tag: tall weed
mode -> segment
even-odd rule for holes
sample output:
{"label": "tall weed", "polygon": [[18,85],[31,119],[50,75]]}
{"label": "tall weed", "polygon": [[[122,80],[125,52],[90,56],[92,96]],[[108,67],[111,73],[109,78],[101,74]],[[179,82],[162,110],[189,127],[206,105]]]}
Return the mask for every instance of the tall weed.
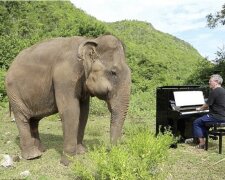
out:
{"label": "tall weed", "polygon": [[[73,164],[73,170],[76,176],[82,179],[135,179],[153,179],[158,177],[161,173],[158,167],[158,164],[166,159],[167,155],[167,151],[169,147],[173,140],[172,136],[166,135],[156,137],[149,132],[147,128],[143,128],[137,132],[130,133],[119,145],[109,148],[104,144],[99,147],[95,147],[94,150],[90,151],[83,159],[77,159]],[[138,129],[134,129],[135,132]]]}

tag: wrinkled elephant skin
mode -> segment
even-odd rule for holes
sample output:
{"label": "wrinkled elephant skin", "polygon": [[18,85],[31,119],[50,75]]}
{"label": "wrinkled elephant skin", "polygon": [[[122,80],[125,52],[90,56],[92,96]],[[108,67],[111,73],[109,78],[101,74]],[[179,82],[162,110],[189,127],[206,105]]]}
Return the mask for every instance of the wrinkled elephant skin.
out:
{"label": "wrinkled elephant skin", "polygon": [[58,38],[42,42],[32,46],[22,51],[14,60],[7,73],[5,83],[10,105],[14,114],[19,132],[20,140],[20,146],[22,153],[22,157],[26,159],[33,159],[39,157],[45,149],[42,145],[39,136],[38,125],[40,120],[44,117],[54,114],[58,112],[62,121],[64,143],[63,144],[63,153],[61,161],[63,164],[68,165],[67,155],[71,156],[77,154],[86,152],[82,143],[89,112],[89,102],[90,96],[95,96],[107,102],[110,113],[111,111],[110,136],[111,142],[115,144],[120,137],[129,102],[131,81],[131,75],[130,70],[125,61],[125,57],[124,48],[120,40],[111,35],[105,35],[97,38],[90,39],[83,37]]}

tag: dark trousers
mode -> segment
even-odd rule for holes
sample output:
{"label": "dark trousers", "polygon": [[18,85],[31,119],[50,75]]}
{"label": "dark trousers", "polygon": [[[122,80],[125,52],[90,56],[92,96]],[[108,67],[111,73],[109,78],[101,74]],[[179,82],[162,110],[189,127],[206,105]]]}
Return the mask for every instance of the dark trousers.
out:
{"label": "dark trousers", "polygon": [[216,119],[210,115],[208,114],[205,115],[196,119],[193,123],[193,136],[196,138],[202,138],[207,136],[207,130],[205,126],[205,123],[208,122],[225,122],[225,121],[220,120]]}

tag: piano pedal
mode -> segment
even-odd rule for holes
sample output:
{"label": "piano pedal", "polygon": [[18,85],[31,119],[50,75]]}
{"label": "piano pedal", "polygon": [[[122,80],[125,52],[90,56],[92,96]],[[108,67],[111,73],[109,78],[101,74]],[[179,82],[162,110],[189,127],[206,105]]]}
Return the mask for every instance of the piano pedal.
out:
{"label": "piano pedal", "polygon": [[183,137],[179,137],[181,138],[178,138],[177,142],[180,143],[185,143],[185,138]]}
{"label": "piano pedal", "polygon": [[170,146],[170,148],[176,149],[177,147],[177,143],[172,143]]}
{"label": "piano pedal", "polygon": [[218,137],[213,135],[211,135],[208,137],[214,140],[218,140]]}

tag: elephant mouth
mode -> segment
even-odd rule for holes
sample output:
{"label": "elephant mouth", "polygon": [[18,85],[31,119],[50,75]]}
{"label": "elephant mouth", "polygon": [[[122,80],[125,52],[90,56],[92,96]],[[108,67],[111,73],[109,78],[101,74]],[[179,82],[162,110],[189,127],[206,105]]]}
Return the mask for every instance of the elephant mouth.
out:
{"label": "elephant mouth", "polygon": [[105,93],[93,93],[91,90],[89,93],[91,97],[96,97],[100,99],[101,100],[107,100],[108,98],[109,92]]}
{"label": "elephant mouth", "polygon": [[101,100],[106,100],[107,98],[107,94],[96,94],[95,96]]}
{"label": "elephant mouth", "polygon": [[107,100],[109,96],[109,92],[110,93],[108,88],[106,92],[104,91],[105,92],[101,92],[93,91],[95,90],[87,86],[88,91],[91,97],[96,97],[102,100]]}
{"label": "elephant mouth", "polygon": [[89,92],[90,96],[93,97],[95,96],[93,93]]}

